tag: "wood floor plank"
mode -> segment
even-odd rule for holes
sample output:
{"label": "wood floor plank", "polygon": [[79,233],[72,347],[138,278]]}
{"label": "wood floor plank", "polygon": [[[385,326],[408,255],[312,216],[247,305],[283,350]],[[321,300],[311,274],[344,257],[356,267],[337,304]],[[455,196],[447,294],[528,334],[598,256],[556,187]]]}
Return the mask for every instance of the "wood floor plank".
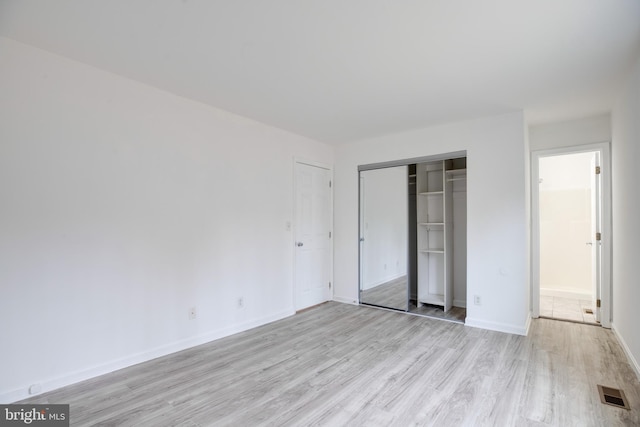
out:
{"label": "wood floor plank", "polygon": [[[442,426],[616,426],[640,425],[640,384],[621,347],[612,332],[599,327],[542,319],[534,320],[529,337],[524,337],[472,328],[457,324],[361,306],[327,303],[274,323],[28,399],[32,403],[67,403],[71,405],[71,426],[146,426],[385,426],[429,425]],[[631,411],[602,405],[599,400],[597,383],[625,390]]]}

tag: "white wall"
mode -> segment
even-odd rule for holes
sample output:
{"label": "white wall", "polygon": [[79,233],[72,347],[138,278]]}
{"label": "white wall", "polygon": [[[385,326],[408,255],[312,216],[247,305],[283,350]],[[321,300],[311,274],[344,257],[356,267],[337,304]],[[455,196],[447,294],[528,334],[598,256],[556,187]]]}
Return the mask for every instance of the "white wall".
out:
{"label": "white wall", "polygon": [[611,118],[609,114],[603,114],[596,116],[568,121],[530,126],[529,131],[530,149],[534,151],[595,143],[608,142],[611,138]]}
{"label": "white wall", "polygon": [[406,166],[364,171],[361,173],[363,190],[363,200],[363,261],[362,270],[363,278],[362,289],[366,290],[403,276],[407,275],[408,229],[408,170]]}
{"label": "white wall", "polygon": [[635,365],[636,370],[640,375],[640,333],[638,327],[640,323],[640,312],[637,307],[640,300],[640,247],[639,243],[640,233],[640,191],[638,187],[640,180],[640,99],[640,57],[634,67],[631,77],[624,85],[612,113],[612,127],[613,131],[612,146],[613,250],[612,279],[613,305],[612,309],[613,317],[612,327],[617,333]]}
{"label": "white wall", "polygon": [[[292,217],[293,158],[300,157],[329,164],[333,162],[332,147],[266,126],[0,37],[0,287],[0,321],[3,344],[0,353],[0,401],[8,402],[24,397],[30,384],[41,383],[44,391],[293,314],[292,235],[284,226]],[[198,319],[188,320],[188,309],[196,306]],[[237,299],[243,296],[244,308],[237,308]]]}
{"label": "white wall", "polygon": [[[523,113],[512,113],[499,116],[444,125],[361,141],[338,147],[336,151],[335,192],[335,299],[347,302],[356,302],[358,289],[358,165],[394,160],[412,158],[466,150],[468,169],[467,199],[468,207],[467,234],[468,250],[467,325],[518,333],[525,333],[529,317],[528,230],[526,164],[528,158]],[[477,306],[472,304],[474,294],[481,297],[483,305]]]}

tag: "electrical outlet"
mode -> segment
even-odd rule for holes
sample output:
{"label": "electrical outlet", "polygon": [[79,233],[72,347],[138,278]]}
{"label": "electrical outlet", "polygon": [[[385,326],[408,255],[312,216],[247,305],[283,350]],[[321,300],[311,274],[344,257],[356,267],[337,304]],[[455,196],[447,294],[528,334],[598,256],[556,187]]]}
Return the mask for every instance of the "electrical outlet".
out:
{"label": "electrical outlet", "polygon": [[478,295],[474,295],[474,305],[480,306],[481,304],[481,297]]}
{"label": "electrical outlet", "polygon": [[241,298],[238,298],[237,303],[238,308],[243,308],[244,304],[244,302],[243,297],[239,297]]}
{"label": "electrical outlet", "polygon": [[189,319],[192,320],[196,319],[197,315],[196,311],[196,307],[191,307],[189,310]]}

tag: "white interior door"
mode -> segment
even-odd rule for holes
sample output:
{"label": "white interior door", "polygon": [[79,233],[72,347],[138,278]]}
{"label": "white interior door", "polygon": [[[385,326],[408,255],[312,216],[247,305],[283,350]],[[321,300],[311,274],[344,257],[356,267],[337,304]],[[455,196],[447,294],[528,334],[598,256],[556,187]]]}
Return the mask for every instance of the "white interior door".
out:
{"label": "white interior door", "polygon": [[331,298],[331,204],[330,171],[324,168],[296,162],[295,167],[296,186],[295,239],[295,309],[300,310],[326,301]]}
{"label": "white interior door", "polygon": [[591,209],[592,213],[591,234],[592,265],[592,286],[593,290],[592,303],[592,309],[597,322],[601,322],[601,311],[598,303],[601,297],[601,259],[602,249],[600,236],[602,219],[601,221],[601,190],[600,157],[599,152],[595,152],[592,160],[591,199]]}

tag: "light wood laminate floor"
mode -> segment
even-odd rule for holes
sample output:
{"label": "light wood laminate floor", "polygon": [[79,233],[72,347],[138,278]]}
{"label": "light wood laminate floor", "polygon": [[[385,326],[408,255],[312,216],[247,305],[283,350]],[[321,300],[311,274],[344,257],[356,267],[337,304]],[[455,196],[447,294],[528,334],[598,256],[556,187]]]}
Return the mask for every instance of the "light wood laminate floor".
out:
{"label": "light wood laminate floor", "polygon": [[[67,387],[30,399],[34,403],[70,403],[72,425],[146,426],[258,426],[402,426],[415,425],[450,426],[640,426],[640,383],[611,331],[595,326],[542,319],[534,320],[528,337],[488,331],[453,323],[361,306],[327,303],[284,320]],[[623,388],[629,401],[630,411],[600,404],[596,384]]]}
{"label": "light wood laminate floor", "polygon": [[360,300],[363,303],[384,307],[397,309],[406,311],[408,308],[408,301],[407,276],[403,276],[401,277],[366,290],[361,291]]}
{"label": "light wood laminate floor", "polygon": [[454,307],[445,313],[443,307],[425,304],[416,305],[415,300],[409,301],[407,285],[407,275],[399,278],[366,290],[362,291],[360,295],[360,299],[361,303],[382,307],[407,311],[413,314],[435,318],[444,319],[461,323],[465,323],[466,313],[466,309],[461,307]]}

